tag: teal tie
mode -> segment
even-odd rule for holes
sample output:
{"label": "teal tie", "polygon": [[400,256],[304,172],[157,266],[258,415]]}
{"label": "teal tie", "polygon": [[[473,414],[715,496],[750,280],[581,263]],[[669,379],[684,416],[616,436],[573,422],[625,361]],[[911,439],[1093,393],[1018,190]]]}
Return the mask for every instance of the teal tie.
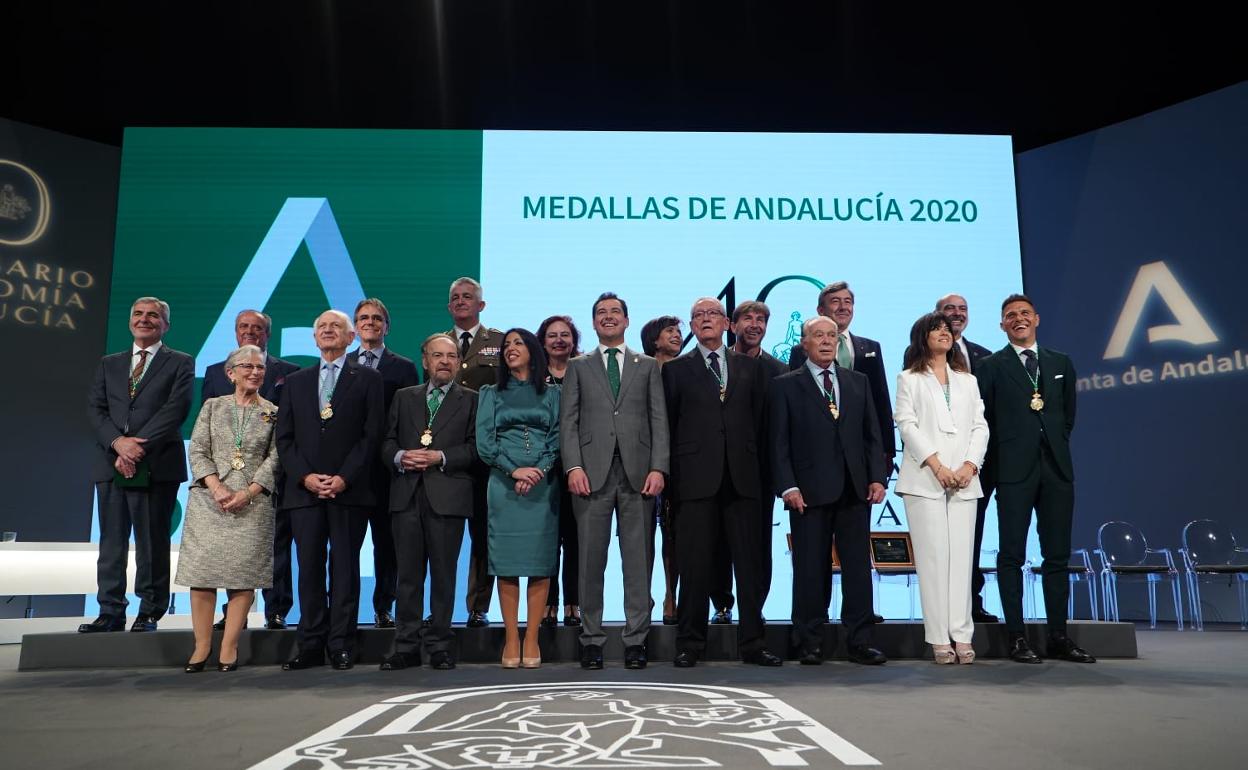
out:
{"label": "teal tie", "polygon": [[322,384],[321,393],[321,404],[322,408],[330,405],[336,382],[336,364],[325,364],[326,375]]}
{"label": "teal tie", "polygon": [[435,387],[430,394],[427,403],[429,418],[429,423],[431,425],[441,404],[443,399],[443,390]]}
{"label": "teal tie", "polygon": [[848,369],[852,369],[852,360],[849,341],[845,332],[840,332],[838,336],[837,363],[843,368]]}
{"label": "teal tie", "polygon": [[612,347],[606,350],[608,355],[607,368],[608,379],[611,387],[614,398],[618,398],[621,380],[619,363],[617,359],[620,349]]}

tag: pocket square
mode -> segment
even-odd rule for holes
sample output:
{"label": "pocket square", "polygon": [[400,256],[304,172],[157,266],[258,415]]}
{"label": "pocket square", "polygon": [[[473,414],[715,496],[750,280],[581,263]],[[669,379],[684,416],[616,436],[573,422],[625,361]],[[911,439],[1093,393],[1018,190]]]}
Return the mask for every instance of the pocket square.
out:
{"label": "pocket square", "polygon": [[1059,374],[1054,376],[1054,379],[1060,379],[1064,378],[1064,374]]}
{"label": "pocket square", "polygon": [[875,351],[870,351],[865,354],[866,359],[867,358],[876,357],[876,354],[877,355]]}

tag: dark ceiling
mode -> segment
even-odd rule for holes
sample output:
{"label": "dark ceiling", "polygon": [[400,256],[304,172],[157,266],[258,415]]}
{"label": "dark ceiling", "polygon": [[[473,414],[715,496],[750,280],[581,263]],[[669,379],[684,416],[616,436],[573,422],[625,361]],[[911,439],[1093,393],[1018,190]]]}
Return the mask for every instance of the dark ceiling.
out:
{"label": "dark ceiling", "polygon": [[1229,11],[1202,10],[1198,4],[1126,5],[1111,10],[1093,2],[1076,11],[1051,4],[854,3],[536,2],[391,2],[97,3],[10,0],[0,12],[0,115],[116,145],[126,125],[294,126],[410,128],[490,128],[1009,133],[1021,151],[1148,112],[1244,80],[1248,74],[1242,28]]}

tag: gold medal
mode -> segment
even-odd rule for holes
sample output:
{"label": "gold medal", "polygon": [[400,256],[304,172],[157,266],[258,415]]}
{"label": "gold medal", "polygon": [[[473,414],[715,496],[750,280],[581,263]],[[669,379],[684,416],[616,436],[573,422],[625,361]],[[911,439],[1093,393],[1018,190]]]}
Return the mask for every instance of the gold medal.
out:
{"label": "gold medal", "polygon": [[332,406],[327,405],[320,411],[320,415],[321,419],[326,420],[333,418],[333,411]]}
{"label": "gold medal", "polygon": [[1038,391],[1033,393],[1030,403],[1030,409],[1038,412],[1044,409],[1044,402]]}
{"label": "gold medal", "polygon": [[721,403],[725,401],[726,397],[726,388],[721,386],[719,393],[719,399]]}
{"label": "gold medal", "polygon": [[836,404],[832,402],[829,402],[828,406],[830,414],[834,420],[839,419],[839,410]]}
{"label": "gold medal", "polygon": [[419,439],[420,443],[423,447],[428,447],[432,445],[433,441],[433,436],[430,429],[426,428]]}
{"label": "gold medal", "polygon": [[243,470],[245,467],[245,462],[241,454],[236,452],[231,462],[231,467],[235,470]]}

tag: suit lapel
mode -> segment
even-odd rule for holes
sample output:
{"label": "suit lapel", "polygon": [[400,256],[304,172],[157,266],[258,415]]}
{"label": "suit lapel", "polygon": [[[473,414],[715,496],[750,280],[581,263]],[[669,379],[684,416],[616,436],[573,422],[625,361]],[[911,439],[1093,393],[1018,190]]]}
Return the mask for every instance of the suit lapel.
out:
{"label": "suit lapel", "polygon": [[854,357],[853,370],[862,373],[866,374],[866,367],[867,353],[871,351],[864,340],[855,334],[851,336],[854,348]]}
{"label": "suit lapel", "polygon": [[724,362],[728,370],[728,379],[726,384],[725,397],[724,401],[727,402],[732,396],[737,384],[741,367],[735,366],[743,357],[736,354],[725,346],[720,348],[723,353]]}
{"label": "suit lapel", "polygon": [[608,399],[614,401],[614,395],[612,394],[604,363],[604,357],[600,349],[596,348],[585,356],[585,363],[589,368],[591,373],[590,376],[599,383]]}
{"label": "suit lapel", "polygon": [[355,383],[360,365],[351,356],[347,356],[344,362],[343,368],[338,377],[331,399],[331,404],[336,410],[342,402],[345,395]]}
{"label": "suit lapel", "polygon": [[[799,388],[805,392],[811,403],[816,404],[824,419],[836,426],[838,421],[833,418],[828,407],[827,397],[811,375],[809,370],[804,364],[801,370],[802,374],[798,377],[799,383]],[[845,389],[842,381],[842,402]]]}
{"label": "suit lapel", "polygon": [[1056,388],[1055,374],[1059,373],[1059,369],[1063,368],[1058,365],[1057,360],[1053,353],[1042,347],[1038,347],[1038,357],[1040,373],[1039,389],[1042,395],[1050,391],[1050,387]]}
{"label": "suit lapel", "polygon": [[[152,380],[163,366],[169,357],[168,346],[163,344],[160,349],[149,363],[143,375],[136,388],[134,398],[138,396]],[[129,361],[127,359],[126,381],[128,390],[129,376]]]}
{"label": "suit lapel", "polygon": [[494,341],[492,337],[491,330],[482,325],[477,335],[471,341],[468,351],[463,360],[468,361],[474,358],[484,348],[488,346],[499,347],[502,341]]}
{"label": "suit lapel", "polygon": [[1033,392],[1033,387],[1025,368],[1019,357],[1011,345],[1007,344],[1001,352],[1006,358],[1004,362],[1004,368],[1012,380],[1023,390],[1029,395]]}
{"label": "suit lapel", "polygon": [[[943,388],[934,374],[925,373],[920,376],[929,400],[931,401],[935,408],[937,427],[944,433],[956,433],[948,404],[946,404]],[[953,372],[951,368],[947,373],[952,401],[953,390],[956,386]]]}
{"label": "suit lapel", "polygon": [[638,368],[640,365],[640,357],[631,349],[626,346],[623,349],[623,356],[628,359],[622,366],[620,390],[615,403],[621,403],[627,389],[636,377]]}
{"label": "suit lapel", "polygon": [[437,431],[441,429],[455,412],[462,406],[463,395],[459,387],[453,384],[447,390],[445,396],[431,425],[428,421],[428,394],[426,390],[424,396],[423,418],[426,425],[430,425],[431,430]]}

